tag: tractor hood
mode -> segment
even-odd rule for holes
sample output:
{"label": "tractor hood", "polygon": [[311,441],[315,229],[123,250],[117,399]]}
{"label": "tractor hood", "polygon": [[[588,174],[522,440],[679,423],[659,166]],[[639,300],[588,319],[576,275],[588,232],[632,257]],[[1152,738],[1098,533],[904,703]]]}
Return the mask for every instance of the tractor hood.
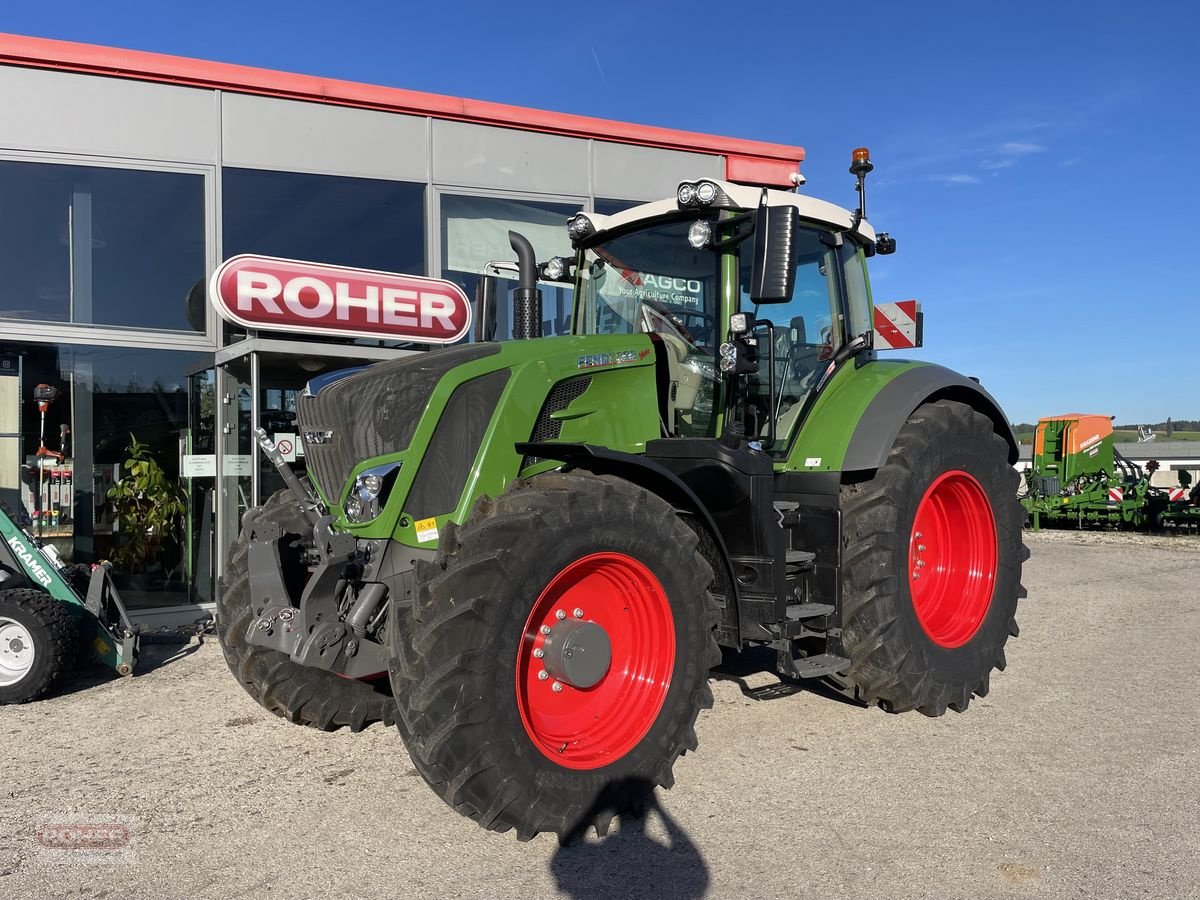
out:
{"label": "tractor hood", "polygon": [[332,373],[311,381],[298,400],[297,417],[311,481],[327,503],[336,503],[355,466],[362,461],[407,447],[430,397],[442,376],[457,366],[498,353],[500,344],[474,344],[455,348],[416,353],[367,367]]}

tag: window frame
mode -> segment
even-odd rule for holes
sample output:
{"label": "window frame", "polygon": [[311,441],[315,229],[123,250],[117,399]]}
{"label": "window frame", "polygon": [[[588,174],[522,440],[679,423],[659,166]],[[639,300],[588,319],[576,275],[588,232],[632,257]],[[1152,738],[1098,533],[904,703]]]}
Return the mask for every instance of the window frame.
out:
{"label": "window frame", "polygon": [[[219,346],[221,332],[218,315],[211,304],[206,304],[205,332],[164,329],[140,328],[133,326],[32,320],[5,316],[0,310],[0,324],[9,330],[14,339],[45,343],[121,345],[141,349],[178,349],[215,351]],[[0,150],[0,161],[114,169],[139,172],[154,172],[199,175],[203,178],[204,277],[206,281],[217,266],[219,208],[217,188],[217,165],[166,162],[147,159],[60,153]]]}

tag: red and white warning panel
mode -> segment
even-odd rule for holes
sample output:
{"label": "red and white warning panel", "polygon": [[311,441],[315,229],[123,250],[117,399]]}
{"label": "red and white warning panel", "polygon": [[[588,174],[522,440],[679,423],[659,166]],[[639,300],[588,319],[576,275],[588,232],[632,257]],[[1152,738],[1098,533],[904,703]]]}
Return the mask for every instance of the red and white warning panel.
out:
{"label": "red and white warning panel", "polygon": [[227,260],[211,277],[209,298],[222,317],[248,328],[281,330],[296,334],[306,333],[433,343],[454,343],[466,334],[471,322],[471,305],[463,291],[453,283],[438,279],[251,255],[239,255]]}
{"label": "red and white warning panel", "polygon": [[1123,493],[1123,488],[1116,487],[1116,488],[1108,488],[1108,502],[1122,503],[1124,498]]}
{"label": "red and white warning panel", "polygon": [[909,349],[923,346],[923,315],[919,300],[902,300],[874,305],[874,345],[876,349]]}
{"label": "red and white warning panel", "polygon": [[1185,497],[1186,493],[1186,489],[1182,487],[1168,489],[1168,500],[1171,502],[1175,502],[1182,501]]}

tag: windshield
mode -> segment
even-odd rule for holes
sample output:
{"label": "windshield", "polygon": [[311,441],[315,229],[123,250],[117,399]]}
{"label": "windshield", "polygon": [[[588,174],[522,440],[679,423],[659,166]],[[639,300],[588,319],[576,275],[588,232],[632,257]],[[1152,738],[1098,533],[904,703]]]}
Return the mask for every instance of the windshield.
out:
{"label": "windshield", "polygon": [[612,334],[659,333],[668,349],[672,383],[670,416],[663,424],[667,433],[692,436],[709,434],[714,430],[713,400],[717,378],[715,359],[719,339],[720,279],[720,254],[708,248],[696,249],[688,243],[688,232],[694,217],[663,222],[618,236],[584,252],[580,269],[576,324],[578,334]]}

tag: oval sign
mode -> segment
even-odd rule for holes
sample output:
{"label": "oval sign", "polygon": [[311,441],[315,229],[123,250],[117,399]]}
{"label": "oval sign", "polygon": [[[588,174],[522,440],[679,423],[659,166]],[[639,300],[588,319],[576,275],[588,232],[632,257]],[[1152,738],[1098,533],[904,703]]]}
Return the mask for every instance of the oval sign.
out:
{"label": "oval sign", "polygon": [[278,330],[302,334],[315,334],[434,343],[453,343],[466,335],[471,323],[471,304],[459,286],[444,280],[255,255],[239,255],[228,259],[214,272],[209,285],[209,299],[223,318],[247,328]]}

